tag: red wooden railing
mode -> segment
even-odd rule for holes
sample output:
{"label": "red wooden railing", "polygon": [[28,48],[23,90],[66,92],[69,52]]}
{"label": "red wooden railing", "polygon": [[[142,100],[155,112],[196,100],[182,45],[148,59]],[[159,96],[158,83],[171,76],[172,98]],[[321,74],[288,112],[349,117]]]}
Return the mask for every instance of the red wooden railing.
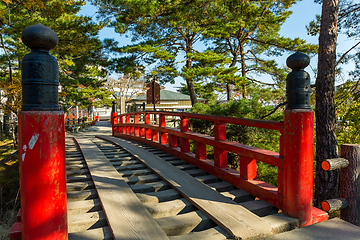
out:
{"label": "red wooden railing", "polygon": [[[113,131],[114,136],[136,140],[150,145],[174,155],[239,188],[271,204],[290,216],[300,219],[300,226],[305,226],[328,219],[327,214],[319,209],[312,207],[313,165],[313,111],[308,109],[287,109],[285,113],[285,122],[268,121],[185,113],[148,111],[142,112],[136,112],[119,115],[112,113]],[[226,124],[232,124],[276,130],[280,132],[280,149],[279,153],[242,144],[237,142],[233,142],[226,139]],[[278,168],[278,188],[257,179],[257,168],[256,161],[261,161]],[[189,119],[198,119],[212,121],[214,125],[214,137],[189,131]],[[240,155],[239,165],[240,172],[229,168],[227,156],[228,151]],[[168,127],[167,116],[180,118],[179,128]],[[214,161],[207,159],[206,145],[214,146]],[[194,141],[195,153],[190,152],[190,140]],[[156,114],[157,124],[150,124],[150,118]]]}

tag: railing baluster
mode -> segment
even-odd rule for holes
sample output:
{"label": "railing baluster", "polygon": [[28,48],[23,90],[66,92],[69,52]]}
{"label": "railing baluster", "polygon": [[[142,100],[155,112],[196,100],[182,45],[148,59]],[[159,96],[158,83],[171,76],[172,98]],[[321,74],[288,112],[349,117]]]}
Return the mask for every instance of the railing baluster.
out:
{"label": "railing baluster", "polygon": [[[140,135],[139,131],[139,127],[135,127],[134,130],[134,136],[139,136]],[[135,114],[134,117],[134,123],[139,123],[139,114]]]}
{"label": "railing baluster", "polygon": [[[228,160],[227,151],[222,149],[215,146],[214,149],[214,165],[217,167],[223,168],[227,168],[228,166]],[[224,123],[219,122],[215,122],[214,131],[215,129],[215,140],[221,141],[222,140],[226,140],[226,127]]]}
{"label": "railing baluster", "polygon": [[[190,140],[185,138],[180,138],[180,146],[181,152],[185,153],[189,153],[190,151]],[[184,117],[181,117],[180,124],[180,131],[183,132],[188,132],[189,130],[189,122],[188,118]]]}
{"label": "railing baluster", "polygon": [[241,177],[247,180],[251,180],[256,179],[257,173],[257,164],[255,159],[244,157],[240,157],[240,163],[239,161],[240,169],[240,177]]}
{"label": "railing baluster", "polygon": [[200,160],[208,158],[207,157],[206,144],[201,143],[197,142],[195,142],[195,157]]}
{"label": "railing baluster", "polygon": [[[125,127],[121,126],[118,128],[118,133],[124,134],[124,131]],[[123,116],[120,116],[119,119],[119,124],[123,124]]]}
{"label": "railing baluster", "polygon": [[[126,115],[126,123],[130,123],[130,115]],[[130,126],[126,127],[126,134],[129,135],[130,135],[130,127],[128,127]]]}
{"label": "railing baluster", "polygon": [[[151,139],[151,129],[147,128],[145,128],[145,138],[147,139]],[[145,113],[145,124],[149,125],[150,123],[150,115],[149,113]]]}
{"label": "railing baluster", "polygon": [[[133,136],[135,135],[135,127],[134,126],[130,126],[130,135]],[[135,118],[135,114],[134,117]],[[135,119],[134,120],[135,123]],[[131,121],[130,122],[131,124]]]}
{"label": "railing baluster", "polygon": [[[160,144],[166,144],[167,142],[167,134],[164,132],[159,131]],[[159,120],[159,127],[164,128],[166,127],[166,120],[165,115],[161,114],[160,113]]]}
{"label": "railing baluster", "polygon": [[[141,138],[145,138],[145,127],[140,127],[139,132]],[[144,122],[143,123],[145,124],[145,116],[144,114],[143,120]]]}
{"label": "railing baluster", "polygon": [[[153,138],[151,138],[153,142],[158,142],[159,140],[158,131],[153,129],[151,131],[151,137]],[[157,116],[156,118],[157,113],[154,113],[154,125],[156,125],[157,121]]]}

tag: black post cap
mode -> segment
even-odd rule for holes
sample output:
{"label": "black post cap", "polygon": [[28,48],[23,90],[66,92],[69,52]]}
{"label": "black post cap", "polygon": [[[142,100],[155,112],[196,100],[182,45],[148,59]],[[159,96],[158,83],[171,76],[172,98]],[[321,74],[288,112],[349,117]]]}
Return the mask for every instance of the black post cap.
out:
{"label": "black post cap", "polygon": [[32,25],[25,28],[22,33],[22,39],[23,43],[31,49],[34,50],[38,49],[39,50],[46,50],[48,51],[54,48],[55,48],[58,43],[58,38],[56,33],[51,29],[47,27],[42,24],[38,23],[39,24]]}
{"label": "black post cap", "polygon": [[304,69],[310,64],[310,60],[309,56],[305,54],[300,52],[296,52],[288,57],[286,61],[287,66],[292,69]]}
{"label": "black post cap", "polygon": [[287,58],[286,62],[288,67],[292,69],[292,72],[288,74],[286,81],[287,107],[285,108],[290,109],[307,109],[311,108],[310,103],[310,93],[311,89],[310,84],[310,77],[308,73],[304,70],[310,63],[310,58],[305,54],[300,52],[296,52]]}
{"label": "black post cap", "polygon": [[114,100],[112,103],[112,111],[113,113],[117,112],[117,104],[116,106],[117,102],[117,101]]}
{"label": "black post cap", "polygon": [[35,24],[24,29],[22,33],[22,40],[25,45],[29,47],[32,51],[23,58],[21,66],[22,78],[22,97],[23,95],[22,111],[28,111],[35,110],[40,111],[45,110],[49,111],[55,110],[59,110],[59,104],[58,99],[59,73],[57,60],[48,51],[55,48],[58,42],[58,38],[55,32],[49,28],[41,24]]}

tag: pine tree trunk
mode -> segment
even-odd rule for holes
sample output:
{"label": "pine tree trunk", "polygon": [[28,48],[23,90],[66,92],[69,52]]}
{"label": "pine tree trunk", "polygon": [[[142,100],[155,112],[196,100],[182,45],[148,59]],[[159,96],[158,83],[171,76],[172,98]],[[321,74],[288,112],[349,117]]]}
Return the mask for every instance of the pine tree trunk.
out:
{"label": "pine tree trunk", "polygon": [[[193,83],[193,79],[189,78],[185,78],[187,85],[190,96],[191,102],[193,107],[198,101],[196,95],[196,93],[195,88]],[[189,58],[187,58],[186,63],[185,65],[187,69],[190,69],[192,66],[192,60]],[[186,53],[190,53],[191,52],[192,46],[189,42],[187,45]]]}
{"label": "pine tree trunk", "polygon": [[188,78],[186,78],[186,81],[188,89],[189,92],[192,105],[196,104],[198,101],[196,95],[195,88],[193,84],[193,80]]}
{"label": "pine tree trunk", "polygon": [[233,89],[232,84],[228,83],[227,84],[227,101],[232,101],[233,99]]}
{"label": "pine tree trunk", "polygon": [[4,136],[5,136],[9,137],[10,135],[10,119],[11,113],[7,112],[5,112],[3,116],[3,132]]}
{"label": "pine tree trunk", "polygon": [[339,197],[339,170],[330,171],[326,172],[321,169],[321,164],[324,160],[338,157],[338,152],[337,141],[335,131],[335,125],[336,121],[334,96],[335,92],[335,76],[336,54],[337,27],[338,13],[338,0],[323,0],[321,24],[319,40],[318,67],[318,76],[316,82],[316,107],[315,111],[316,117],[316,167],[315,190],[315,206],[320,207],[322,201],[325,200]]}
{"label": "pine tree trunk", "polygon": [[[243,43],[240,43],[240,51],[241,63],[241,67],[242,77],[245,77],[246,75],[246,69],[245,71],[246,66],[245,59],[245,55],[243,47]],[[245,98],[246,98],[247,93],[246,92],[246,85],[244,82],[242,85],[242,97]]]}
{"label": "pine tree trunk", "polygon": [[[233,100],[234,96],[233,91],[233,85],[229,83],[227,83],[227,101],[229,101]],[[238,58],[238,54],[236,53],[234,53],[233,57],[232,62],[229,67],[230,68],[236,67],[235,66]]]}

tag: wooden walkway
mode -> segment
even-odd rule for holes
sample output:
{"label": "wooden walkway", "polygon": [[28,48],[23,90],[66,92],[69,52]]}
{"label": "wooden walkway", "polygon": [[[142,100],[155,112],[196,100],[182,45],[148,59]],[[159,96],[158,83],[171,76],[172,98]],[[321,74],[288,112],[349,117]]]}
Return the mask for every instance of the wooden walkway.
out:
{"label": "wooden walkway", "polygon": [[278,233],[294,229],[298,226],[298,220],[284,215],[271,205],[261,200],[255,198],[248,193],[231,185],[176,157],[154,148],[143,144],[109,136],[96,137],[84,137],[66,138],[66,145],[69,239],[208,239],[233,239],[262,238]]}

